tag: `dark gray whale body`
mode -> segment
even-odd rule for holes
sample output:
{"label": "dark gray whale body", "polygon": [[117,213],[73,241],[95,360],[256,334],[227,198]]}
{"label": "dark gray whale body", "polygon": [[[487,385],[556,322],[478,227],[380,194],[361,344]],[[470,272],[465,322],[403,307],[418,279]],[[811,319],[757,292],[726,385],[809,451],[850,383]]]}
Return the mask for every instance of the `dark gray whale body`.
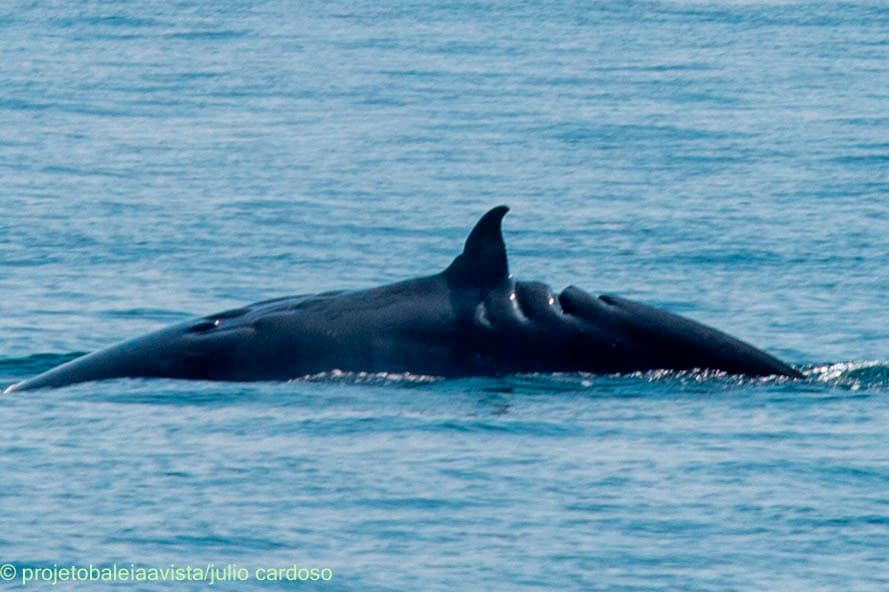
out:
{"label": "dark gray whale body", "polygon": [[573,286],[556,295],[543,283],[514,281],[508,274],[507,257],[500,224],[508,208],[500,205],[484,215],[467,238],[463,252],[441,273],[366,290],[274,299],[182,323],[91,353],[10,387],[6,392],[68,385],[81,382],[123,377],[156,377],[235,381],[284,380],[333,370],[422,374],[449,377],[534,372],[565,372],[620,373],[658,369],[680,370],[709,369],[735,374],[801,376],[795,369],[759,349],[703,324],[617,296],[594,297]]}

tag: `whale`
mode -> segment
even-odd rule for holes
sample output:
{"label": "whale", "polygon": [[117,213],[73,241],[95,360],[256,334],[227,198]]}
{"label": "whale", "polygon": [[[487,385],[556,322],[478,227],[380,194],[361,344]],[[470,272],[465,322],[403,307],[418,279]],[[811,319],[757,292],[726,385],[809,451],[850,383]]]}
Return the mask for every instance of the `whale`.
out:
{"label": "whale", "polygon": [[160,378],[226,381],[283,381],[330,372],[405,373],[450,378],[531,373],[580,372],[596,374],[620,374],[658,370],[709,370],[735,375],[801,377],[801,373],[787,363],[739,339],[691,319],[616,295],[594,295],[571,285],[556,295],[548,285],[535,281],[516,281],[510,274],[501,223],[509,208],[502,204],[485,213],[470,232],[461,253],[440,273],[366,289],[277,298],[185,321],[90,353],[7,388],[6,393],[117,378]]}

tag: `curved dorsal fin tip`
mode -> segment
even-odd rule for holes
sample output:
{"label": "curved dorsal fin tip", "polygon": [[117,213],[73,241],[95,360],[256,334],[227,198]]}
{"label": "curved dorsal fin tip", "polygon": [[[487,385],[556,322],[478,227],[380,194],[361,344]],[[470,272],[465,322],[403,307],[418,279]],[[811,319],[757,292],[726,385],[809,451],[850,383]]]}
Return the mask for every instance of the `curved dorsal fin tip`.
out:
{"label": "curved dorsal fin tip", "polygon": [[457,257],[446,271],[449,278],[460,285],[488,289],[501,283],[502,280],[508,277],[508,266],[505,246],[502,235],[501,223],[509,208],[503,204],[491,209],[480,218],[465,241],[463,253]]}
{"label": "curved dorsal fin tip", "polygon": [[491,209],[482,216],[473,228],[466,240],[464,247],[464,253],[469,253],[497,246],[490,243],[497,242],[503,244],[501,224],[503,218],[509,210],[509,206],[501,205]]}

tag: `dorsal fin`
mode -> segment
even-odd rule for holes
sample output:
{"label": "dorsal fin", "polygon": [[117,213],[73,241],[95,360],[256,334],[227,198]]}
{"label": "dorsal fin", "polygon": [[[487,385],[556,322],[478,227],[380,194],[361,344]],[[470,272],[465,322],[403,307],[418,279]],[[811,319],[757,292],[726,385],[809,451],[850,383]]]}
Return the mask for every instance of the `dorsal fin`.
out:
{"label": "dorsal fin", "polygon": [[502,205],[492,209],[482,216],[469,235],[465,243],[464,250],[444,272],[449,280],[460,286],[490,289],[498,285],[508,277],[508,266],[506,250],[502,235],[501,226],[502,219],[509,210],[508,206]]}

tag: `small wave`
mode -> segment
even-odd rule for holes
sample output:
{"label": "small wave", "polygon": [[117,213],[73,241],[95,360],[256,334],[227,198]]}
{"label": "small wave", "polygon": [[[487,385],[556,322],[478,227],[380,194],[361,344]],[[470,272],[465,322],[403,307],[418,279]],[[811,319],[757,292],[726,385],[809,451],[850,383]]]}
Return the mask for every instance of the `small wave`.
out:
{"label": "small wave", "polygon": [[778,375],[764,376],[752,376],[732,374],[723,371],[698,369],[688,370],[650,370],[623,374],[561,373],[541,373],[513,375],[506,378],[508,383],[537,390],[581,390],[593,388],[598,389],[624,385],[629,381],[642,381],[652,383],[671,383],[683,388],[703,389],[766,386],[785,386],[793,390],[794,385],[805,385],[820,384],[826,387],[855,391],[862,390],[889,390],[889,361],[851,361],[818,365],[805,365],[798,368],[805,376],[801,379]]}
{"label": "small wave", "polygon": [[676,371],[668,370],[656,370],[627,375],[653,382],[662,381],[678,381],[682,383],[708,383],[731,384],[746,386],[761,384],[770,385],[784,385],[820,383],[829,386],[856,391],[863,389],[889,389],[889,361],[848,361],[816,365],[805,365],[798,368],[805,378],[799,379],[776,375],[759,377],[729,374],[723,371],[705,370]]}
{"label": "small wave", "polygon": [[879,388],[885,389],[889,388],[889,361],[849,361],[813,366],[802,370],[804,375],[808,379],[842,388],[846,388],[853,391],[862,389]]}
{"label": "small wave", "polygon": [[292,379],[290,382],[338,382],[348,384],[377,385],[408,384],[427,384],[439,382],[445,380],[444,377],[409,373],[377,372],[355,372],[336,369],[331,371],[322,372]]}

